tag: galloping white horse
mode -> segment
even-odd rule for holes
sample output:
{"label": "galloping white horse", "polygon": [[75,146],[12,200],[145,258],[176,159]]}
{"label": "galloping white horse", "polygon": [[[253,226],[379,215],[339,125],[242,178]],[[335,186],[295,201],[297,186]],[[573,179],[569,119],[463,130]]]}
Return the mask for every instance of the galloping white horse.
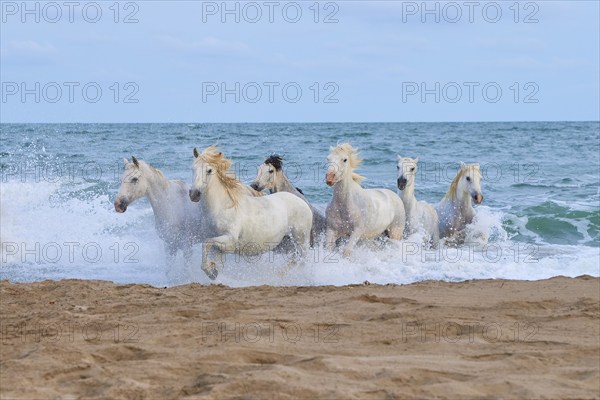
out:
{"label": "galloping white horse", "polygon": [[439,238],[439,224],[437,212],[433,206],[422,201],[417,201],[414,193],[415,185],[415,178],[417,170],[418,159],[414,159],[406,157],[400,157],[398,154],[398,161],[397,166],[398,174],[397,185],[405,208],[406,216],[406,234],[411,235],[417,232],[425,233],[427,241],[431,241],[433,246],[437,246]]}
{"label": "galloping white horse", "polygon": [[476,213],[472,205],[472,200],[477,204],[481,204],[483,200],[480,182],[482,178],[479,164],[466,164],[461,162],[461,166],[442,201],[435,206],[439,219],[439,233],[441,238],[447,238],[458,243],[464,242],[465,234],[465,227],[472,222]]}
{"label": "galloping white horse", "polygon": [[155,216],[155,224],[158,236],[164,241],[168,264],[171,265],[178,250],[183,250],[186,267],[188,266],[192,255],[192,245],[202,241],[205,236],[201,215],[201,210],[199,206],[190,202],[188,197],[189,185],[179,180],[168,180],[161,171],[132,156],[132,162],[124,159],[125,170],[121,178],[122,182],[114,204],[115,210],[119,213],[124,213],[129,205],[139,198],[146,196],[149,200]]}
{"label": "galloping white horse", "polygon": [[337,239],[344,237],[350,237],[343,253],[346,256],[350,255],[357,242],[361,239],[373,239],[386,232],[390,239],[398,240],[402,239],[405,226],[406,217],[403,203],[395,193],[386,189],[363,189],[359,183],[363,178],[352,171],[361,163],[356,150],[348,142],[331,148],[327,158],[329,165],[326,176],[326,184],[334,187],[333,197],[326,210],[327,227],[326,236],[326,243],[329,249],[334,247]]}
{"label": "galloping white horse", "polygon": [[298,244],[301,254],[307,250],[312,223],[312,213],[309,206],[301,199],[287,192],[281,192],[261,197],[254,197],[248,194],[239,180],[227,175],[231,163],[214,145],[205,149],[201,154],[194,147],[193,184],[189,192],[190,199],[195,202],[200,202],[207,223],[216,236],[206,239],[203,246],[202,270],[212,279],[216,279],[218,272],[216,262],[208,259],[212,250],[219,252],[221,265],[223,265],[223,253],[230,253],[238,251],[245,254],[257,254],[268,251],[280,243],[285,236],[289,235],[294,243]]}
{"label": "galloping white horse", "polygon": [[285,174],[282,169],[282,163],[283,157],[276,155],[272,155],[265,160],[258,168],[258,172],[254,182],[249,186],[258,191],[268,189],[271,193],[284,192],[288,192],[293,194],[305,201],[309,206],[313,214],[313,223],[311,233],[311,244],[313,245],[317,242],[319,238],[326,230],[326,220],[323,214],[307,201],[302,191],[291,183]]}

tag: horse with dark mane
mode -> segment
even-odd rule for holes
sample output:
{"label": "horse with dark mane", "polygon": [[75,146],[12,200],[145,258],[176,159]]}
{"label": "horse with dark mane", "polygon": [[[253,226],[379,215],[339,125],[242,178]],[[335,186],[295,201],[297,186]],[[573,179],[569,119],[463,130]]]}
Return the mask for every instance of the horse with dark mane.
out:
{"label": "horse with dark mane", "polygon": [[250,186],[257,191],[269,190],[270,193],[285,192],[291,193],[305,201],[309,206],[313,214],[313,222],[311,234],[311,244],[315,244],[324,233],[326,229],[326,220],[323,214],[307,201],[302,190],[293,185],[283,171],[283,157],[279,155],[270,155],[258,168],[258,172],[256,178]]}

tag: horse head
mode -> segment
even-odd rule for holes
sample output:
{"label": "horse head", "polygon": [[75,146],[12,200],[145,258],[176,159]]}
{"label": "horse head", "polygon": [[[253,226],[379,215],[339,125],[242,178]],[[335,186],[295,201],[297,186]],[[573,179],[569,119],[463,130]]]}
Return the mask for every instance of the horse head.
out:
{"label": "horse head", "polygon": [[271,155],[258,168],[257,175],[254,181],[249,186],[258,191],[262,191],[266,189],[273,190],[275,187],[277,176],[282,170],[282,163],[283,157],[278,155]]}
{"label": "horse head", "polygon": [[400,157],[398,154],[397,159],[397,185],[398,189],[402,191],[407,187],[412,187],[414,184],[414,182],[417,171],[418,158],[414,159],[407,157]]}
{"label": "horse head", "polygon": [[327,157],[328,167],[325,179],[327,186],[333,186],[338,182],[349,176],[356,182],[360,182],[363,178],[361,176],[353,172],[360,164],[362,160],[358,157],[358,149],[353,147],[348,143],[344,143],[330,149],[329,155]]}
{"label": "horse head", "polygon": [[115,211],[121,213],[125,212],[129,204],[142,197],[146,194],[148,183],[141,167],[141,163],[133,155],[130,162],[126,159],[124,159],[124,165],[125,169],[123,174],[121,177],[121,185],[114,203]]}
{"label": "horse head", "polygon": [[453,183],[455,187],[456,196],[461,197],[469,196],[475,204],[481,204],[483,200],[481,185],[482,177],[479,164],[466,164],[461,161],[461,166]]}
{"label": "horse head", "polygon": [[224,156],[222,152],[214,145],[207,148],[200,154],[195,147],[193,152],[194,156],[193,169],[193,181],[191,189],[189,191],[189,196],[192,201],[196,202],[200,201],[202,195],[208,191],[210,186],[216,182],[220,183],[225,189],[233,203],[237,205],[237,198],[242,186],[236,178],[229,176],[229,172],[232,162]]}

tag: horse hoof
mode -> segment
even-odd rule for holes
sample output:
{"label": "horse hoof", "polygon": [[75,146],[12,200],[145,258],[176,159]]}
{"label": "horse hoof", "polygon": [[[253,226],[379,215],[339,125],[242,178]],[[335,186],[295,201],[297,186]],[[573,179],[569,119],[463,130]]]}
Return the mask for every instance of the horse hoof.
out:
{"label": "horse hoof", "polygon": [[212,280],[215,280],[217,278],[218,274],[218,270],[215,268],[214,267],[211,271],[207,271],[206,273],[208,277]]}
{"label": "horse hoof", "polygon": [[203,270],[206,274],[211,280],[215,280],[216,279],[218,275],[218,271],[216,267],[216,263],[214,261],[210,261],[212,262],[209,262],[207,268],[202,268]]}

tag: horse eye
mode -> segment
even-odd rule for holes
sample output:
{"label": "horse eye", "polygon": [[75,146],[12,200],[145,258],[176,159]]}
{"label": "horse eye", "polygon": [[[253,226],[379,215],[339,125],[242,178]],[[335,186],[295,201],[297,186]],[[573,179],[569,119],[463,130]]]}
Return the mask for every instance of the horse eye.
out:
{"label": "horse eye", "polygon": [[131,181],[133,183],[137,183],[138,182],[138,178],[132,178]]}
{"label": "horse eye", "polygon": [[466,180],[470,182],[471,180],[471,178],[467,176],[466,179]]}
{"label": "horse eye", "polygon": [[347,162],[347,158],[346,158],[342,160],[344,161],[342,162]]}
{"label": "horse eye", "polygon": [[400,170],[400,166],[397,166],[397,170]]}
{"label": "horse eye", "polygon": [[274,171],[273,170],[269,170],[269,172],[271,175]]}
{"label": "horse eye", "polygon": [[412,167],[410,171],[413,172],[415,169],[415,167]]}
{"label": "horse eye", "polygon": [[208,169],[207,172],[209,174],[213,173],[212,172],[212,169]]}

